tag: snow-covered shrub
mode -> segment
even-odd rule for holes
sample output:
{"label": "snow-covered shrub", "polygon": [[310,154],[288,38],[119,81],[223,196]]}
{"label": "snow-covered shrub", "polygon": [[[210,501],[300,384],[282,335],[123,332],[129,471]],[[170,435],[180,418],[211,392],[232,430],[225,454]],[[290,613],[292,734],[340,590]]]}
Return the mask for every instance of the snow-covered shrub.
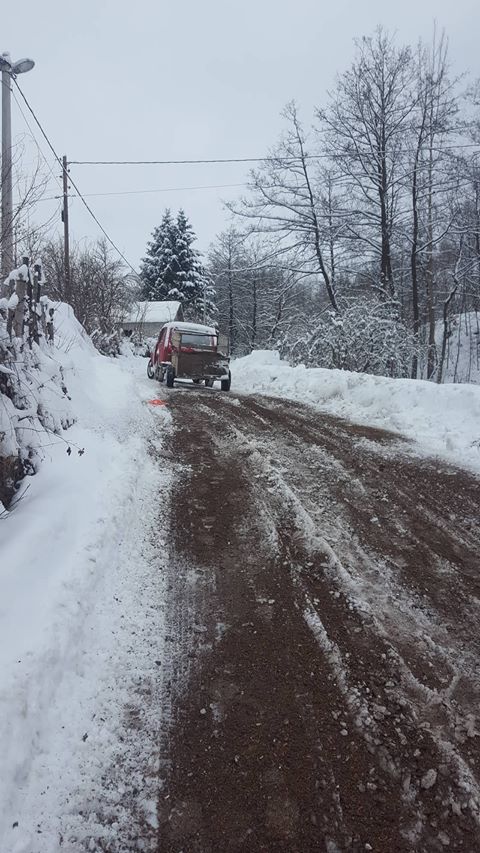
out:
{"label": "snow-covered shrub", "polygon": [[[37,303],[33,307],[26,301],[23,336],[11,337],[10,324],[12,308],[11,297],[0,300],[0,511],[10,503],[20,479],[26,474],[35,472],[43,455],[42,447],[49,442],[45,440],[50,433],[58,434],[73,422],[68,394],[65,385],[61,367],[55,357],[55,348],[42,331],[40,319],[44,303]],[[39,343],[31,338],[32,312],[39,328]]]}
{"label": "snow-covered shrub", "polygon": [[319,318],[311,320],[303,332],[294,337],[286,334],[281,344],[281,352],[294,364],[303,363],[307,366],[332,368],[393,377],[405,377],[409,375],[414,347],[414,339],[404,322],[400,318],[395,304],[378,300],[358,298],[340,301],[340,313],[329,311]]}
{"label": "snow-covered shrub", "polygon": [[117,330],[110,333],[104,333],[99,330],[94,330],[90,337],[97,350],[102,354],[111,357],[116,357],[120,355],[122,351],[122,339],[121,335]]}
{"label": "snow-covered shrub", "polygon": [[157,341],[157,336],[147,336],[138,331],[131,334],[125,334],[120,337],[120,351],[122,355],[140,357],[145,358],[150,356],[156,345]]}

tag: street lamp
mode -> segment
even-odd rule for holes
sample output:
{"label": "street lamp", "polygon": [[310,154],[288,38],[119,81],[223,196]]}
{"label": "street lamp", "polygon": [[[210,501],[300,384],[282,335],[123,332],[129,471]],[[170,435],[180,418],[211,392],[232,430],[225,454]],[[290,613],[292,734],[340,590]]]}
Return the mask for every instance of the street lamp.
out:
{"label": "street lamp", "polygon": [[13,247],[13,212],[12,189],[12,150],[11,127],[11,79],[22,73],[26,73],[34,67],[34,61],[27,58],[12,62],[9,53],[3,53],[0,57],[0,69],[2,73],[2,152],[1,175],[1,257],[2,281],[8,276],[14,266]]}

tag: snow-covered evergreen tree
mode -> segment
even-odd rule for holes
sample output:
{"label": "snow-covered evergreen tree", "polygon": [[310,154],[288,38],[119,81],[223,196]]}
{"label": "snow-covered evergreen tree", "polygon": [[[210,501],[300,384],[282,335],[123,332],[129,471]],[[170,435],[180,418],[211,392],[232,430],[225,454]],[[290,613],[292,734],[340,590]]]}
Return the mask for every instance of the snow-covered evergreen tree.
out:
{"label": "snow-covered evergreen tree", "polygon": [[146,257],[142,260],[141,273],[143,298],[150,301],[177,300],[182,304],[185,317],[192,320],[212,322],[216,318],[215,293],[212,282],[201,262],[199,252],[192,246],[196,238],[192,227],[182,209],[179,212],[175,221],[172,217],[170,210],[166,210],[160,225],[153,231],[152,240],[148,243]]}
{"label": "snow-covered evergreen tree", "polygon": [[170,299],[169,294],[176,283],[178,270],[175,262],[176,242],[176,229],[170,210],[166,209],[160,225],[153,230],[152,239],[148,244],[146,256],[143,260],[141,268],[142,294],[145,299],[151,301]]}

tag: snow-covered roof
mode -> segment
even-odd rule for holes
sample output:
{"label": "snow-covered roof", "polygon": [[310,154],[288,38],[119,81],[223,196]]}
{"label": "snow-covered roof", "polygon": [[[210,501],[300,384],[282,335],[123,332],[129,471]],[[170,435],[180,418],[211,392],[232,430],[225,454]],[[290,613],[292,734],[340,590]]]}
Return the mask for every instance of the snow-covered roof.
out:
{"label": "snow-covered roof", "polygon": [[181,303],[178,301],[141,301],[134,304],[130,313],[124,320],[125,323],[139,323],[137,324],[147,323],[164,324],[174,320],[180,308]]}
{"label": "snow-covered roof", "polygon": [[179,322],[175,321],[167,324],[172,328],[179,331],[188,331],[209,334],[216,334],[216,330],[214,327],[188,322]]}

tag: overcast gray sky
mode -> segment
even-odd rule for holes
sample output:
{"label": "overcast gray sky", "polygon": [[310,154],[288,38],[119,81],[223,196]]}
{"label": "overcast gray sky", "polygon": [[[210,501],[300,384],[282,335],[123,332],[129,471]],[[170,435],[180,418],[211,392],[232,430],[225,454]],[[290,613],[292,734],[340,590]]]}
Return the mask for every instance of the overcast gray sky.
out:
{"label": "overcast gray sky", "polygon": [[[1,51],[10,51],[14,59],[31,55],[37,67],[18,80],[59,154],[67,154],[70,160],[177,159],[262,156],[275,141],[283,123],[279,115],[286,102],[295,97],[307,124],[311,119],[313,106],[322,102],[336,75],[352,61],[354,38],[370,34],[378,24],[397,32],[399,42],[416,43],[419,37],[430,39],[434,21],[448,33],[452,63],[456,71],[468,70],[474,78],[480,76],[479,48],[480,0],[329,0],[187,0],[183,2],[144,0],[82,0],[73,4],[62,0],[25,0],[3,6]],[[88,198],[100,221],[134,266],[138,265],[149,236],[166,206],[185,208],[199,238],[197,246],[203,251],[228,220],[221,201],[236,197],[242,188],[198,189],[172,189],[243,183],[249,172],[240,165],[192,166],[106,167],[72,166],[72,174],[84,194],[154,189],[165,189],[157,193]],[[74,238],[95,237],[100,232],[78,200],[72,200],[71,225]],[[25,132],[25,121],[13,103],[14,134]],[[52,196],[58,192],[58,185],[51,179]],[[46,212],[55,203],[43,202]],[[42,143],[50,164],[53,158]]]}

